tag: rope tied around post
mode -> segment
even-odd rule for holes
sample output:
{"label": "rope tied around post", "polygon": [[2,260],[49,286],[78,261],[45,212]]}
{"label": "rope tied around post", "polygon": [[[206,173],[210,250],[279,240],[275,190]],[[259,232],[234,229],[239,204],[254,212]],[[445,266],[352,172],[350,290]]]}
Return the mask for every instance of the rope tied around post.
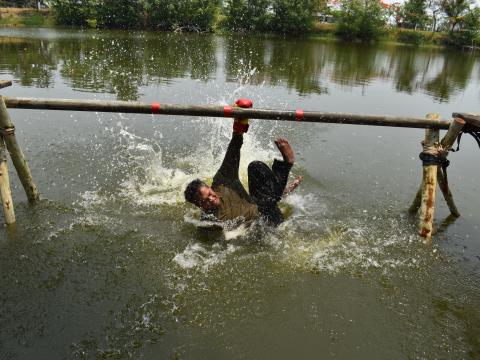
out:
{"label": "rope tied around post", "polygon": [[422,161],[423,166],[437,165],[445,168],[449,166],[450,162],[447,158],[448,152],[452,149],[449,147],[444,147],[440,142],[436,142],[432,144],[426,144],[425,141],[422,141],[423,150],[419,156]]}
{"label": "rope tied around post", "polygon": [[450,164],[450,162],[447,158],[449,151],[453,151],[452,150],[451,146],[443,146],[441,142],[435,142],[432,144],[426,144],[424,140],[422,143],[423,151],[419,155],[423,167],[434,165],[440,167],[443,173],[445,180],[446,185],[448,186],[448,182],[447,169]]}

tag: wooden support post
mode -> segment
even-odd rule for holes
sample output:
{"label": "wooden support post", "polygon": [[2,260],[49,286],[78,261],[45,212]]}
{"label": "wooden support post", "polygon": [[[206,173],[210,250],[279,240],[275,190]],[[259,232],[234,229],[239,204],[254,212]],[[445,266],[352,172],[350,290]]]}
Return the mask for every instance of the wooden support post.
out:
{"label": "wooden support post", "polygon": [[7,151],[5,145],[1,136],[0,137],[0,201],[1,199],[6,224],[11,225],[16,222],[13,203],[10,186],[8,169],[7,162]]}
{"label": "wooden support post", "polygon": [[422,186],[421,184],[412,203],[408,210],[409,213],[414,214],[418,211],[421,205],[422,193]]}
{"label": "wooden support post", "polygon": [[[456,217],[460,216],[458,209],[453,199],[453,196],[450,190],[446,176],[442,170],[443,169],[438,168],[437,175],[438,183],[443,195],[446,202],[452,215]],[[446,134],[441,141],[441,145],[442,145],[444,149],[450,149],[453,145],[466,123],[466,121],[459,118],[455,118],[452,122]]]}
{"label": "wooden support post", "polygon": [[454,118],[454,119],[451,123],[449,128],[446,134],[442,139],[441,141],[441,145],[446,149],[450,149],[452,147],[456,140],[466,123],[466,121],[460,118]]}
{"label": "wooden support post", "polygon": [[[431,240],[433,232],[433,224],[436,196],[437,174],[438,165],[423,166],[422,194],[421,199],[420,226],[419,234],[428,241]],[[425,134],[425,138],[422,144],[424,148],[432,147],[440,141],[439,136],[439,129],[426,129]],[[440,118],[438,114],[428,114],[427,119],[438,119]]]}
{"label": "wooden support post", "polygon": [[16,139],[14,132],[14,127],[9,116],[3,97],[0,95],[0,128],[3,132],[4,141],[20,180],[25,190],[29,203],[36,203],[39,199],[39,194],[36,186],[33,181],[29,167],[24,155]]}
{"label": "wooden support post", "polygon": [[439,186],[441,190],[445,200],[449,208],[451,215],[455,216],[456,217],[460,217],[460,214],[453,199],[453,196],[449,188],[448,182],[447,182],[444,174],[440,167],[438,169],[437,174],[437,178]]}
{"label": "wooden support post", "polygon": [[12,81],[6,80],[0,80],[0,89],[5,88],[11,86],[12,86]]}

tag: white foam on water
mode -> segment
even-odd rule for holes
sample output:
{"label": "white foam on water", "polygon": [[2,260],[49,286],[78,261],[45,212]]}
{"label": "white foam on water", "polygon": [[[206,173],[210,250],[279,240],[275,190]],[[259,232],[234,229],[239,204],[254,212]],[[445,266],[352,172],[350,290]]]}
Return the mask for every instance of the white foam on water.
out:
{"label": "white foam on water", "polygon": [[227,256],[239,250],[241,247],[231,244],[224,245],[220,243],[216,243],[209,247],[205,245],[196,242],[191,244],[190,244],[180,253],[175,255],[173,259],[182,269],[189,269],[198,268],[203,271],[207,271],[214,266],[225,263]]}

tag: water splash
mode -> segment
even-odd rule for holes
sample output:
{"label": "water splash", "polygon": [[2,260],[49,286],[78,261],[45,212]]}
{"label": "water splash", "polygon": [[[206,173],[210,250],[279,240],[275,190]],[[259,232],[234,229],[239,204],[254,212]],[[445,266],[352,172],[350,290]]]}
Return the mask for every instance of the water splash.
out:
{"label": "water splash", "polygon": [[[195,238],[175,254],[172,259],[178,268],[188,271],[198,270],[204,273],[225,265],[233,254],[232,262],[238,251],[248,249],[246,256],[255,256],[264,251],[292,269],[304,271],[337,273],[376,270],[385,271],[401,266],[411,266],[412,262],[403,258],[404,252],[398,250],[403,244],[413,241],[408,220],[379,215],[376,224],[389,224],[385,226],[374,226],[371,219],[365,217],[363,213],[352,214],[348,220],[331,214],[338,209],[337,199],[317,195],[319,191],[315,184],[299,188],[298,192],[285,199],[282,207],[287,216],[286,221],[277,229],[266,229],[260,223],[250,229],[240,228],[223,228],[221,236],[216,238],[219,242],[212,245]],[[195,129],[184,155],[170,154],[165,146],[155,139],[164,139],[164,133],[158,132],[153,136],[141,136],[121,122],[110,133],[122,147],[128,161],[134,165],[120,184],[118,194],[100,195],[96,193],[85,193],[79,205],[85,209],[93,207],[97,210],[96,221],[102,221],[98,209],[114,198],[117,203],[125,204],[147,212],[152,206],[161,209],[168,207],[184,212],[183,221],[178,226],[193,229],[207,225],[199,222],[199,211],[184,207],[183,190],[193,178],[199,178],[209,182],[222,161],[231,136],[231,122],[224,119],[206,118],[190,118],[187,125],[191,129]],[[245,136],[240,167],[240,180],[247,184],[247,164],[255,159],[269,163],[279,154],[271,142],[265,142],[265,131],[252,131]],[[237,87],[232,93],[232,98],[237,97],[246,90],[256,72],[254,68],[239,74]],[[232,99],[210,102],[220,105],[232,104]],[[296,168],[308,179],[308,169],[300,169]],[[253,240],[258,246],[253,250],[249,247]],[[112,221],[110,217],[104,216],[103,221]],[[392,257],[392,253],[403,255]]]}

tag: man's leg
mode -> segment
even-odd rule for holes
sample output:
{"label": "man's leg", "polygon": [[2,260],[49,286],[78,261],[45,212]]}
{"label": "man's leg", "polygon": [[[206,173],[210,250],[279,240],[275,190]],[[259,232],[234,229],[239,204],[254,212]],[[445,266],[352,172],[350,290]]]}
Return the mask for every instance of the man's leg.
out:
{"label": "man's leg", "polygon": [[280,161],[274,158],[274,162],[272,166],[272,171],[275,177],[276,181],[276,185],[275,191],[276,195],[282,197],[286,188],[290,171],[292,167],[292,165],[285,162],[286,161]]}
{"label": "man's leg", "polygon": [[265,163],[258,161],[254,161],[248,165],[248,182],[250,195],[257,205],[261,214],[271,223],[274,225],[278,225],[284,220],[280,210],[277,205],[281,198],[283,193],[278,190],[280,187],[278,180],[274,173]]}
{"label": "man's leg", "polygon": [[272,170],[264,163],[260,161],[252,161],[248,167],[248,181],[250,197],[257,203],[275,203],[279,201],[281,197],[278,193],[278,187],[279,187],[277,178]]}

